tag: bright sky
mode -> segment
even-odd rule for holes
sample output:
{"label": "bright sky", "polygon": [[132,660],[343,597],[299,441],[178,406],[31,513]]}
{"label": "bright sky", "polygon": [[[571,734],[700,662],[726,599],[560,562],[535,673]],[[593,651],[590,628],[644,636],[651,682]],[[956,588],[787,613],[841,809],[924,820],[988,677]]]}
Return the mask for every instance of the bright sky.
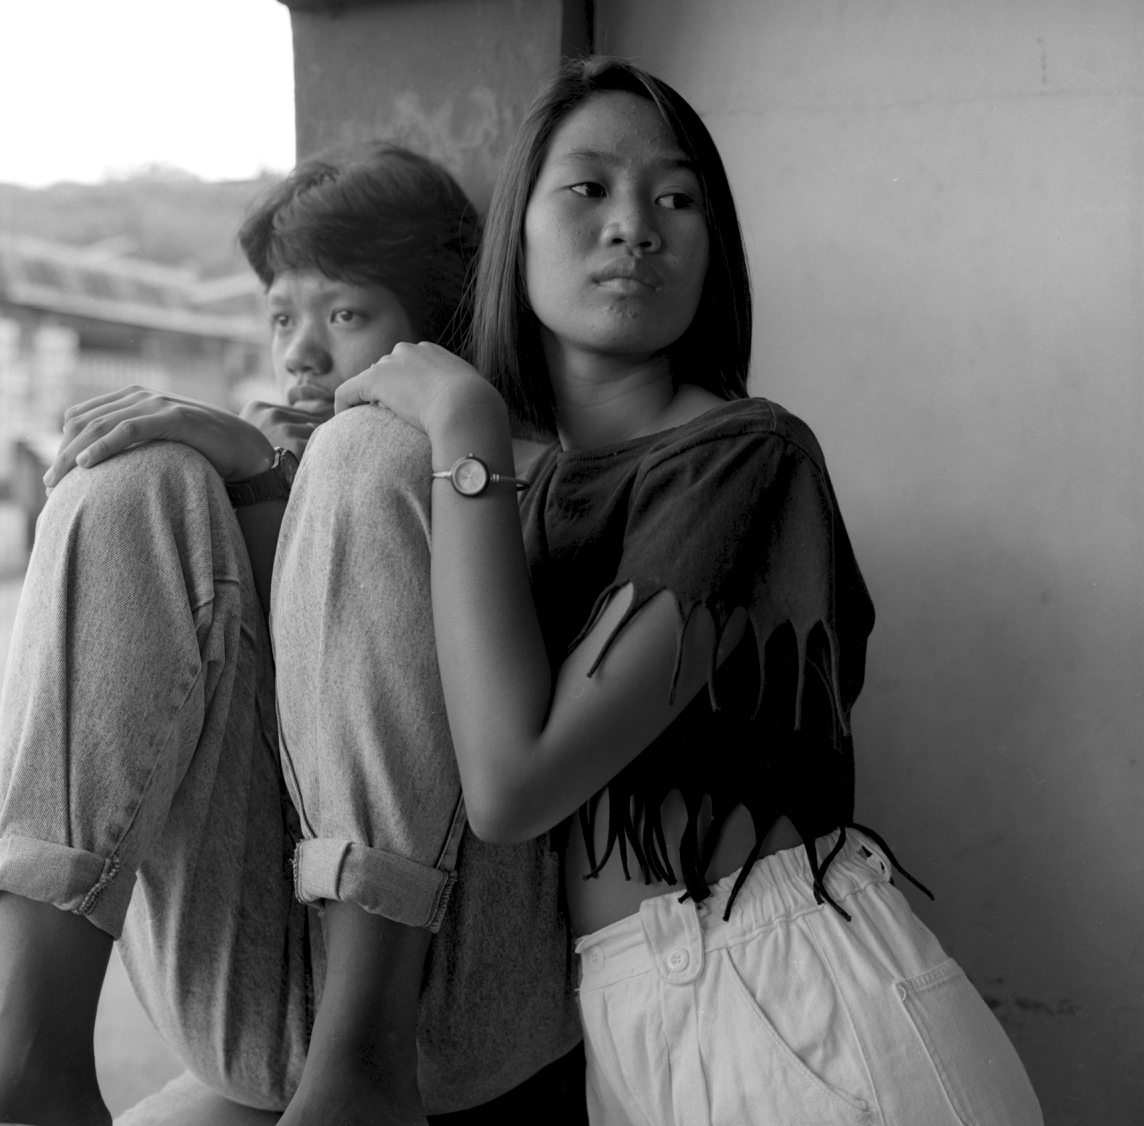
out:
{"label": "bright sky", "polygon": [[40,186],[65,179],[92,182],[154,162],[176,165],[206,179],[246,179],[263,169],[286,170],[294,161],[292,49],[289,10],[277,0],[0,0],[0,181]]}

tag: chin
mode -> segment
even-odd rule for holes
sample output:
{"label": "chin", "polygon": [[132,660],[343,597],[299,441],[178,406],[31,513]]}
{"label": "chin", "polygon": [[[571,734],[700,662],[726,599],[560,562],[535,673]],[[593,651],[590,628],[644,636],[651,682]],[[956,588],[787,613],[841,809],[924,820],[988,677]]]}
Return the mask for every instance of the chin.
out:
{"label": "chin", "polygon": [[675,335],[660,334],[652,336],[647,334],[617,334],[593,344],[600,353],[634,357],[651,357],[664,354],[679,337]]}

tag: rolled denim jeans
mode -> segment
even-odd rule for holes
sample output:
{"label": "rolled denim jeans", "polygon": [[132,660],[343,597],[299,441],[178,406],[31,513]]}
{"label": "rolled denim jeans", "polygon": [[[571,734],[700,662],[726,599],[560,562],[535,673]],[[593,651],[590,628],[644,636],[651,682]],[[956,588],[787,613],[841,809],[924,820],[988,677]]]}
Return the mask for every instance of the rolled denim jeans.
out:
{"label": "rolled denim jeans", "polygon": [[437,664],[429,590],[430,556],[429,493],[431,474],[430,448],[425,436],[387,411],[363,406],[340,416],[316,431],[295,482],[279,539],[272,592],[272,634],[277,668],[281,750],[286,783],[301,820],[304,838],[295,855],[296,892],[302,901],[347,900],[406,925],[438,930],[452,889],[465,814]]}
{"label": "rolled denim jeans", "polygon": [[426,436],[381,407],[357,407],[323,425],[310,442],[287,509],[276,558],[271,617],[276,660],[283,770],[301,818],[303,838],[295,855],[296,891],[305,902],[345,899],[395,920],[435,931],[424,975],[419,1026],[419,1082],[430,1113],[476,1105],[505,1092],[572,1048],[580,1040],[567,923],[560,905],[561,858],[546,839],[506,847],[482,843],[468,830],[437,664],[429,590],[431,452]]}
{"label": "rolled denim jeans", "polygon": [[[447,1113],[488,1102],[571,1049],[579,1039],[565,922],[559,907],[559,858],[544,841],[503,848],[482,844],[467,831],[437,673],[428,585],[428,456],[424,438],[385,411],[361,408],[325,424],[311,443],[286,515],[273,589],[283,717],[291,726],[280,758],[270,644],[239,529],[218,474],[199,454],[176,443],[147,443],[60,482],[42,515],[12,638],[0,711],[0,888],[80,914],[121,941],[124,963],[146,1011],[168,1044],[204,1082],[234,1101],[268,1109],[284,1109],[300,1076],[325,965],[320,913],[294,897],[294,883],[309,902],[341,898],[400,921],[435,930],[422,985],[418,1078],[428,1113]],[[302,821],[282,781],[286,772]]]}
{"label": "rolled denim jeans", "polygon": [[239,529],[219,476],[199,454],[180,444],[148,442],[89,470],[72,470],[54,491],[41,515],[11,642],[0,709],[0,888],[83,915],[121,942],[123,960],[144,1008],[173,1050],[209,1085],[238,1101],[271,1109],[285,1106],[304,1063],[312,1006],[306,911],[292,895],[288,862],[293,846],[278,770],[273,675],[268,638]]}

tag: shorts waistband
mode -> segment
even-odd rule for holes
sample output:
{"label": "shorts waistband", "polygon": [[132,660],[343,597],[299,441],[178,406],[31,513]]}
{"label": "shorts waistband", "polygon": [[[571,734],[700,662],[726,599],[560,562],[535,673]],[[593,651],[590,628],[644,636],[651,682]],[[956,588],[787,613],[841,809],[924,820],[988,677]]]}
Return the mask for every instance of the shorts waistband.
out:
{"label": "shorts waistband", "polygon": [[[805,849],[801,845],[757,860],[734,902],[728,921],[723,919],[738,873],[734,873],[712,884],[710,897],[699,905],[688,899],[680,903],[681,892],[675,891],[643,901],[640,911],[577,940],[574,951],[581,956],[581,989],[599,988],[647,971],[654,966],[667,983],[684,985],[702,974],[705,952],[741,942],[758,931],[812,911],[832,910],[828,905],[815,902],[813,877]],[[873,883],[889,881],[891,867],[877,847],[852,829],[848,831],[845,843],[825,873],[824,886],[838,904]],[[820,862],[828,855],[838,838],[837,832],[819,838],[815,844]]]}

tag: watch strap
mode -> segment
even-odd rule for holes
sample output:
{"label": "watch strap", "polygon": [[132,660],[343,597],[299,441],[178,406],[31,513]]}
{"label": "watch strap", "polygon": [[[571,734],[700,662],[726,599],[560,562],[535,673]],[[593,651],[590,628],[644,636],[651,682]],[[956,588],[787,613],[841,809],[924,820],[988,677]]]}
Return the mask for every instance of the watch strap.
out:
{"label": "watch strap", "polygon": [[274,461],[268,470],[244,480],[224,483],[227,493],[233,507],[243,507],[268,501],[288,499],[297,467],[297,460],[291,452],[279,447],[275,451]]}
{"label": "watch strap", "polygon": [[[518,492],[527,489],[530,485],[530,481],[492,472],[484,460],[471,453],[458,459],[449,470],[435,471],[431,473],[431,479],[448,479],[459,494],[466,497],[476,497],[485,492],[489,485],[501,483],[512,483]],[[466,462],[478,464],[484,472],[486,479],[484,485],[475,491],[465,491],[458,482],[458,472]]]}

